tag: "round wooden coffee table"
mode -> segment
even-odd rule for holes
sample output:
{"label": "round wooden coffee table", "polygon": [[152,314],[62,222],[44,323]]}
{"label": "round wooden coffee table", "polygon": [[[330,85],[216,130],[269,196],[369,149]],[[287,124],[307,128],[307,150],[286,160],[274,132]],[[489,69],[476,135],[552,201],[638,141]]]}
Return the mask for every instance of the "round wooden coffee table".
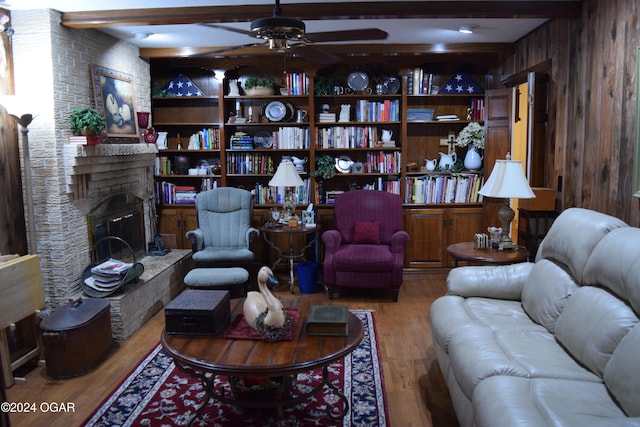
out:
{"label": "round wooden coffee table", "polygon": [[[349,402],[342,392],[328,380],[328,366],[354,350],[364,337],[364,329],[361,321],[352,313],[348,313],[348,336],[322,336],[308,335],[304,329],[309,306],[327,304],[322,295],[285,296],[280,298],[285,308],[298,308],[300,315],[292,339],[275,342],[256,340],[225,338],[223,332],[216,336],[174,335],[163,331],[161,339],[162,346],[173,359],[177,368],[202,382],[206,395],[189,424],[199,417],[202,411],[211,398],[239,406],[251,408],[278,408],[280,415],[283,407],[309,398],[325,385],[342,401],[343,409],[338,414],[329,406],[326,413],[332,418],[341,419],[348,413]],[[234,393],[234,387],[240,379],[255,379],[256,377],[273,379],[278,386],[261,393]],[[303,392],[289,393],[295,385],[296,374],[310,371],[322,368],[322,381],[317,387]],[[242,313],[243,299],[232,299],[231,304],[231,322]],[[227,377],[229,382],[225,387],[214,386],[215,377],[219,375]]]}
{"label": "round wooden coffee table", "polygon": [[447,252],[454,260],[454,264],[457,268],[459,261],[465,261],[470,263],[488,265],[504,265],[517,263],[526,261],[528,258],[528,252],[526,248],[521,246],[515,249],[509,249],[501,250],[489,248],[479,249],[474,249],[474,242],[463,242],[453,244],[447,247]]}

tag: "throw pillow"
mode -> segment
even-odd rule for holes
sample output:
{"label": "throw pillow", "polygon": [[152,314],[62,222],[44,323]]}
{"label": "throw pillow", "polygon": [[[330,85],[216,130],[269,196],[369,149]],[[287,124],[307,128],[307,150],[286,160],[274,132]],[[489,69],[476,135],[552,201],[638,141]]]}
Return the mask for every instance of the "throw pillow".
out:
{"label": "throw pillow", "polygon": [[366,244],[380,244],[380,221],[356,221],[354,224],[354,230],[352,239],[353,243]]}

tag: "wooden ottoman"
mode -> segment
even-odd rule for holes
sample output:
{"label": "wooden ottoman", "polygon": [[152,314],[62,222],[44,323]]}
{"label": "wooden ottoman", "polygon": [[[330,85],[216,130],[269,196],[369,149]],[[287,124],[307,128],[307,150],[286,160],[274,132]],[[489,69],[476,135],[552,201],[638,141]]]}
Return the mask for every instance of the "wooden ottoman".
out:
{"label": "wooden ottoman", "polygon": [[228,290],[233,298],[243,297],[246,296],[249,275],[248,271],[243,268],[237,267],[226,267],[222,268],[195,268],[188,272],[184,278],[184,282],[187,287],[192,289],[213,290]]}

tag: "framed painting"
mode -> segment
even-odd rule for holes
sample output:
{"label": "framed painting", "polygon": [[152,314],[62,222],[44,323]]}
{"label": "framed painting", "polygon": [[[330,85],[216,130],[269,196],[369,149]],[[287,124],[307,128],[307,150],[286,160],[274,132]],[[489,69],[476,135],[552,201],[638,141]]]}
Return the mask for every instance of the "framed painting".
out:
{"label": "framed painting", "polygon": [[636,77],[637,81],[636,100],[636,114],[635,137],[634,151],[633,174],[633,196],[640,198],[640,46],[638,46],[636,54],[637,70]]}
{"label": "framed painting", "polygon": [[91,69],[96,110],[104,114],[107,125],[106,129],[107,137],[132,138],[139,139],[138,127],[133,82],[132,76],[124,73],[106,68],[95,64],[91,64]]}

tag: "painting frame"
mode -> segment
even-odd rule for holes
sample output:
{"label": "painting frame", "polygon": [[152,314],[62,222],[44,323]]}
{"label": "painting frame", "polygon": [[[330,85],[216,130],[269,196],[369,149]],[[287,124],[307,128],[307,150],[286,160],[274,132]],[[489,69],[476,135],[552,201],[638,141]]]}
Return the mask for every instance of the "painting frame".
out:
{"label": "painting frame", "polygon": [[129,74],[111,69],[95,64],[90,64],[93,86],[94,97],[97,111],[104,115],[107,124],[106,129],[106,136],[113,138],[134,138],[140,140],[136,109],[133,77]]}
{"label": "painting frame", "polygon": [[640,198],[640,46],[638,46],[636,53],[637,71],[636,76],[637,82],[636,99],[636,116],[634,150],[632,193],[633,197]]}

